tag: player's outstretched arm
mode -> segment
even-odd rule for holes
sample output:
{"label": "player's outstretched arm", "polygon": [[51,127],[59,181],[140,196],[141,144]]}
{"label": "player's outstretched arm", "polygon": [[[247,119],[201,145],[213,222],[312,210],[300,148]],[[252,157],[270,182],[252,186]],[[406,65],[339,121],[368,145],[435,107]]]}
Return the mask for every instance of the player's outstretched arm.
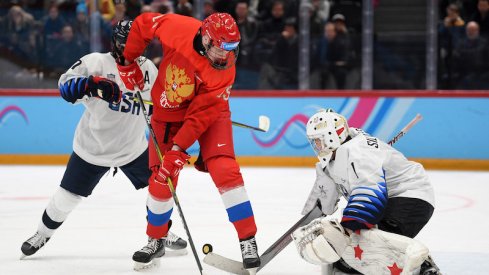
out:
{"label": "player's outstretched arm", "polygon": [[118,104],[121,100],[122,94],[117,83],[102,77],[96,76],[91,76],[87,77],[81,76],[79,77],[72,78],[62,83],[60,83],[59,88],[61,96],[68,102],[74,103],[78,100],[83,98],[85,95],[89,97],[97,97],[102,99],[110,103]]}

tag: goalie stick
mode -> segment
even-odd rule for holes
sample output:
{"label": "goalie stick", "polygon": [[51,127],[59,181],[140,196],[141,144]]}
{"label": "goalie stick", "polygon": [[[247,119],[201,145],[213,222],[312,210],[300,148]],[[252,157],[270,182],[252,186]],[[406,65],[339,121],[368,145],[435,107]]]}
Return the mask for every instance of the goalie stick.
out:
{"label": "goalie stick", "polygon": [[[319,203],[316,207],[303,217],[286,232],[273,244],[260,256],[261,264],[257,271],[261,270],[266,265],[288,245],[292,240],[291,233],[300,227],[307,224],[316,218],[322,216],[322,212]],[[227,272],[240,275],[250,275],[249,271],[243,268],[242,262],[236,261],[212,252],[212,246],[208,245],[209,252],[205,253],[205,244],[203,250],[206,255],[203,261],[207,264]],[[416,124],[423,118],[419,113],[396,135],[387,143],[392,146],[394,144],[401,138]]]}
{"label": "goalie stick", "polygon": [[[253,126],[238,122],[232,121],[232,125],[239,127],[244,128],[250,129],[263,132],[268,132],[270,125],[270,121],[269,117],[260,114],[259,119],[258,127]],[[148,100],[142,100],[143,104],[153,105],[153,102]],[[130,98],[138,102],[141,101],[137,98]]]}

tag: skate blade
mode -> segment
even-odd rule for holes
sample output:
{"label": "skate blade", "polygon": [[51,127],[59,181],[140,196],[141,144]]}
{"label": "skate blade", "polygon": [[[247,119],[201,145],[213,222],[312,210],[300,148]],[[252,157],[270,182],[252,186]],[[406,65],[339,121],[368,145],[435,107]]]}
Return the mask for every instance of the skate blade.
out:
{"label": "skate blade", "polygon": [[258,267],[256,268],[254,268],[246,269],[250,275],[256,275],[257,271],[258,271]]}
{"label": "skate blade", "polygon": [[164,257],[175,257],[184,256],[188,254],[188,253],[187,249],[171,250],[167,249],[169,250],[166,250]]}
{"label": "skate blade", "polygon": [[134,270],[136,271],[140,271],[157,268],[160,266],[160,258],[154,258],[153,260],[147,263],[135,262],[134,263]]}
{"label": "skate blade", "polygon": [[28,256],[22,253],[20,257],[20,260],[22,260]]}

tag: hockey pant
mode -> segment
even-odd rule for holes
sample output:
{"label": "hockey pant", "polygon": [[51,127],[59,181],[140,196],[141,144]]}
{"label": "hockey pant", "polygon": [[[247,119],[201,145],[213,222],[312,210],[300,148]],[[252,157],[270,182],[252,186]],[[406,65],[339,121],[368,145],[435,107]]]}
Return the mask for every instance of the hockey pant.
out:
{"label": "hockey pant", "polygon": [[[244,239],[255,235],[257,230],[251,205],[244,184],[240,169],[235,159],[232,138],[231,122],[229,117],[222,117],[210,126],[208,130],[199,138],[199,142],[205,165],[213,180],[220,194],[228,215],[229,220],[234,226],[237,232],[239,239]],[[165,237],[169,229],[168,225],[173,209],[174,201],[168,185],[164,185],[157,183],[154,179],[159,167],[159,163],[153,143],[150,140],[150,165],[153,172],[149,182],[149,192],[147,200],[148,223],[147,228],[147,236],[154,238],[160,238]],[[168,151],[173,145],[172,137],[176,134],[182,123],[160,123],[152,121],[159,147],[162,152]],[[177,190],[178,181],[177,177],[172,183]],[[225,146],[217,146],[217,144],[225,144]]]}

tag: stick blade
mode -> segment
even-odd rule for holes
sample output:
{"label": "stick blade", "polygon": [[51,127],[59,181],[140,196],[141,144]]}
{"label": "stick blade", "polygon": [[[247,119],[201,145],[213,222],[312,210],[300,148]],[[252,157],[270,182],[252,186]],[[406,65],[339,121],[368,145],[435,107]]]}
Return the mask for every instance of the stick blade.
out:
{"label": "stick blade", "polygon": [[218,269],[234,274],[243,275],[249,275],[250,273],[245,269],[244,268],[242,263],[228,258],[220,255],[213,252],[210,252],[204,257],[203,262]]}
{"label": "stick blade", "polygon": [[259,117],[259,128],[266,132],[269,130],[270,126],[270,121],[269,117],[262,115],[260,116]]}

